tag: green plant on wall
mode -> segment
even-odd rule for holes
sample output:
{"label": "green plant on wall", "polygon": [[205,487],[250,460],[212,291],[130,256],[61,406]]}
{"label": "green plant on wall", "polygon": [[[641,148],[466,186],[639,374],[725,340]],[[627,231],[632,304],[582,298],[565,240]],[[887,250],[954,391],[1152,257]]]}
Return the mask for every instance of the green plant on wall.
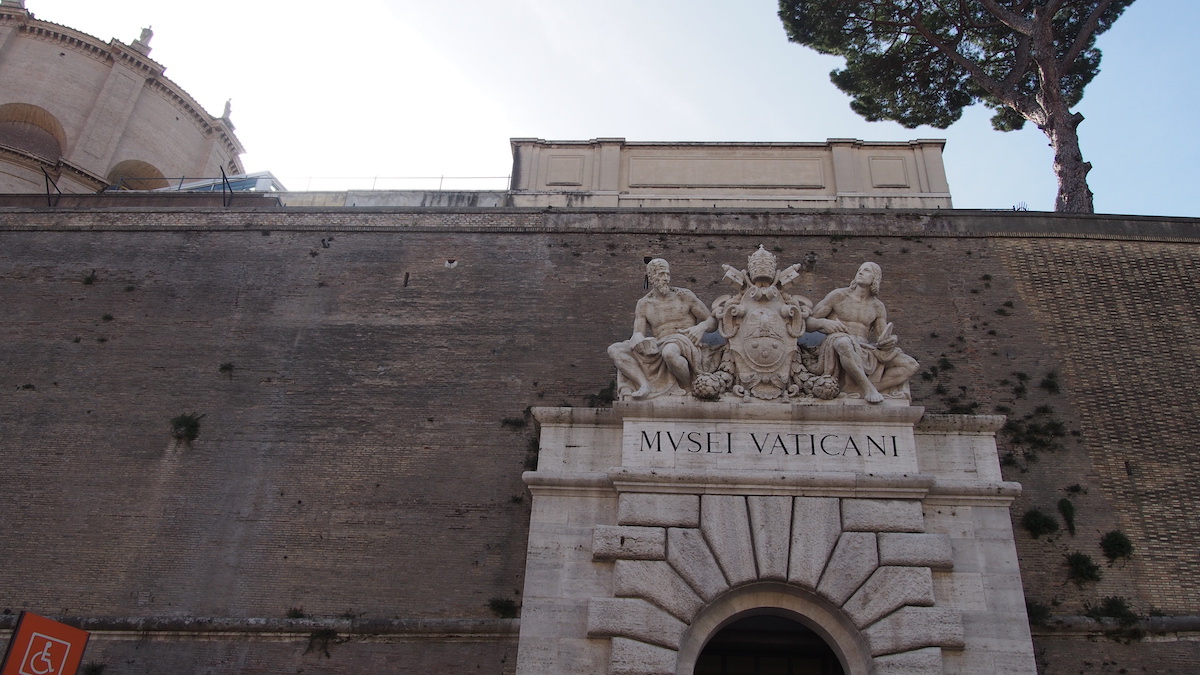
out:
{"label": "green plant on wall", "polygon": [[1127,627],[1132,626],[1138,622],[1138,616],[1133,612],[1125,598],[1118,596],[1103,597],[1097,605],[1085,602],[1085,615],[1098,621],[1105,619],[1114,619],[1119,625]]}
{"label": "green plant on wall", "polygon": [[173,437],[177,440],[190,443],[198,437],[200,429],[200,421],[205,415],[193,412],[179,415],[173,418],[170,423]]}
{"label": "green plant on wall", "polygon": [[1060,499],[1057,505],[1058,511],[1062,516],[1069,532],[1073,537],[1076,533],[1075,520],[1075,507],[1072,501],[1065,497]]}
{"label": "green plant on wall", "polygon": [[611,407],[616,398],[616,380],[610,380],[609,384],[594,394],[590,394],[586,396],[587,404],[588,407],[601,408]]}
{"label": "green plant on wall", "polygon": [[514,600],[507,598],[493,597],[488,602],[489,609],[499,618],[516,618],[518,614],[518,607]]}
{"label": "green plant on wall", "polygon": [[1101,548],[1109,562],[1110,565],[1120,559],[1126,559],[1131,558],[1133,551],[1133,544],[1125,534],[1118,530],[1114,530],[1107,533],[1101,538],[1100,543]]}
{"label": "green plant on wall", "polygon": [[1066,564],[1068,568],[1068,579],[1074,582],[1081,587],[1088,582],[1098,582],[1102,576],[1100,568],[1089,555],[1081,552],[1075,552],[1066,556]]}
{"label": "green plant on wall", "polygon": [[308,645],[304,653],[306,654],[312,652],[322,654],[327,658],[331,658],[329,647],[330,642],[337,638],[337,632],[329,628],[314,630],[309,636]]}
{"label": "green plant on wall", "polygon": [[1058,531],[1059,527],[1058,523],[1053,517],[1036,508],[1032,508],[1026,512],[1022,519],[1021,524],[1035,540],[1045,534],[1051,534]]}

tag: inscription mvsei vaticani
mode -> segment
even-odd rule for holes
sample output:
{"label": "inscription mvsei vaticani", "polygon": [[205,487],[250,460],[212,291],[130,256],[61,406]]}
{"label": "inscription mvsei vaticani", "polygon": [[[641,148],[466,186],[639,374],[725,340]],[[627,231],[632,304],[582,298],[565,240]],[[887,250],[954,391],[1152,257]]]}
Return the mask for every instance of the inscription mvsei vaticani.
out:
{"label": "inscription mvsei vaticani", "polygon": [[862,434],[822,432],[753,432],[665,430],[640,430],[638,452],[664,452],[706,454],[726,454],[819,456],[898,457],[897,436],[884,434]]}

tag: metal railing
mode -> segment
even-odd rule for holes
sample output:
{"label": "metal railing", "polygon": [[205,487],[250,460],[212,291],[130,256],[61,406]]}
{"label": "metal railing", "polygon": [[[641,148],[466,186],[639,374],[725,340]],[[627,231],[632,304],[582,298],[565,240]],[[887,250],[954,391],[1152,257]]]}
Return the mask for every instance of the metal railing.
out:
{"label": "metal railing", "polygon": [[290,176],[280,173],[279,178],[280,182],[299,192],[299,186],[303,185],[302,191],[328,191],[337,192],[355,190],[375,191],[398,190],[456,191],[471,191],[478,190],[501,191],[509,189],[510,176],[382,176],[350,177]]}
{"label": "metal railing", "polygon": [[[347,177],[295,176],[281,175],[274,177],[279,186],[290,186],[284,191],[325,192],[409,190],[423,191],[507,191],[511,176],[381,176]],[[162,189],[171,189],[177,191],[216,191],[221,184],[237,183],[246,180],[246,175],[226,177],[223,171],[220,177],[191,176],[167,178],[159,176],[121,176],[113,187],[118,190],[142,190],[143,180],[165,181],[166,185]]]}

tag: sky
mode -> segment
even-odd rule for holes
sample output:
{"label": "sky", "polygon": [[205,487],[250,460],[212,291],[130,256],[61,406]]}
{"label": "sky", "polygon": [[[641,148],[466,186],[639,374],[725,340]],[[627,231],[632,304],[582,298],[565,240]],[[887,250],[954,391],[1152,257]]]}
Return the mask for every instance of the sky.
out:
{"label": "sky", "polygon": [[[292,0],[241,0],[236,3],[186,3],[163,0],[25,0],[37,18],[66,25],[105,40],[134,41],[143,27],[152,26],[151,57],[210,113],[219,116],[228,98],[247,172],[270,170],[290,189],[504,189],[512,165],[510,137],[562,140],[621,137],[631,141],[822,141],[831,137],[885,141],[946,138],[944,159],[956,208],[1053,210],[1056,187],[1047,138],[1034,127],[1007,133],[991,130],[989,111],[977,105],[947,130],[864,120],[850,110],[849,101],[828,79],[842,61],[787,42],[774,0]],[[1132,5],[1110,31],[1100,36],[1101,71],[1075,110],[1086,116],[1079,130],[1097,213],[1200,217],[1194,186],[1200,138],[1194,119],[1200,104],[1197,70],[1200,65],[1200,3],[1193,0],[1143,0]]]}

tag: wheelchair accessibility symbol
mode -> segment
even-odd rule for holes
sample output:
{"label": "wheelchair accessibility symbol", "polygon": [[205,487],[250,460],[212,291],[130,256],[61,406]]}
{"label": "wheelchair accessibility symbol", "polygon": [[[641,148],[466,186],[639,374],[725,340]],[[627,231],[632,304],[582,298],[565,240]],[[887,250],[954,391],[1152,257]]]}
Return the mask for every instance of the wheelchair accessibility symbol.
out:
{"label": "wheelchair accessibility symbol", "polygon": [[22,611],[0,666],[0,675],[76,675],[88,644],[89,632],[28,612]]}
{"label": "wheelchair accessibility symbol", "polygon": [[35,632],[31,637],[25,656],[18,671],[19,675],[65,675],[65,667],[71,646],[68,642]]}

